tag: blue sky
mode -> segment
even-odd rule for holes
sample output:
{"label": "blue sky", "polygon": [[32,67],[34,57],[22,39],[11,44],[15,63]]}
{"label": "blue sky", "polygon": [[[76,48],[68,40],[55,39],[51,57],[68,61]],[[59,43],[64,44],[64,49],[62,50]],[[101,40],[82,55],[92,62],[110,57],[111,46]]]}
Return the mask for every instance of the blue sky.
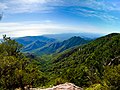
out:
{"label": "blue sky", "polygon": [[0,10],[1,14],[3,11],[3,17],[1,21],[0,22],[0,36],[1,38],[3,34],[7,34],[7,35],[12,37],[31,36],[46,34],[63,33],[78,33],[82,32],[99,33],[106,34],[114,32],[120,32],[120,1],[118,0],[0,0]]}

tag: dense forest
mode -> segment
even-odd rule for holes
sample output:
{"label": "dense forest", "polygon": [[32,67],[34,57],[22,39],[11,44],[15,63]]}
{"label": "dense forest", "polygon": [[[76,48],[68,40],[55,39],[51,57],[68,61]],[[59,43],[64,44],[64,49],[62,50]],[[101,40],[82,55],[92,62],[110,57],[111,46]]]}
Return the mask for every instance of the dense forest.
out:
{"label": "dense forest", "polygon": [[35,56],[31,54],[26,54],[22,52],[22,45],[16,42],[16,40],[13,40],[5,35],[3,36],[3,40],[0,45],[0,90],[13,90],[16,88],[20,87],[24,90],[24,86],[29,85],[33,87],[48,87],[59,84],[67,82],[70,82],[75,84],[85,89],[86,90],[119,90],[120,86],[120,34],[116,33],[112,33],[112,34],[107,35],[82,45],[78,45],[75,47],[71,49],[66,49],[65,51],[55,54],[54,53],[49,55],[39,56]]}
{"label": "dense forest", "polygon": [[31,85],[35,87],[42,86],[44,86],[44,81],[45,83],[46,78],[43,72],[41,72],[39,63],[36,61],[26,57],[23,53],[20,52],[20,51],[22,47],[23,46],[19,44],[14,40],[9,39],[11,38],[4,36],[3,35],[3,40],[1,44],[0,45],[0,90],[16,90],[14,89],[20,87],[24,90],[24,86],[29,85]]}
{"label": "dense forest", "polygon": [[54,79],[58,79],[57,83],[66,82],[71,82],[79,86],[84,87],[90,87],[91,89],[92,90],[119,90],[120,86],[120,34],[114,33],[108,35],[97,39],[85,45],[75,48],[75,49],[64,53],[55,58],[48,67],[47,69],[47,73],[48,71],[51,77],[52,74],[54,76],[50,79],[56,80]]}

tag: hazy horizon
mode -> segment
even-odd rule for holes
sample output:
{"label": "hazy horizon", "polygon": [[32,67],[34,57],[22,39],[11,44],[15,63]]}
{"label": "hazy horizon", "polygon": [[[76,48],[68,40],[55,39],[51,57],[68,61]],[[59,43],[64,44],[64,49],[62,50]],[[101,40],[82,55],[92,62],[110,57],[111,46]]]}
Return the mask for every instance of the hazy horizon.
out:
{"label": "hazy horizon", "polygon": [[0,8],[1,14],[3,11],[3,17],[0,23],[0,39],[5,33],[7,36],[14,37],[33,36],[36,36],[46,34],[51,34],[70,33],[96,33],[101,34],[118,33],[120,32],[119,28],[120,28],[119,24],[120,24],[119,19],[120,21],[120,6],[119,8],[120,3],[119,0],[111,0],[107,1],[103,0],[26,0],[0,0]]}

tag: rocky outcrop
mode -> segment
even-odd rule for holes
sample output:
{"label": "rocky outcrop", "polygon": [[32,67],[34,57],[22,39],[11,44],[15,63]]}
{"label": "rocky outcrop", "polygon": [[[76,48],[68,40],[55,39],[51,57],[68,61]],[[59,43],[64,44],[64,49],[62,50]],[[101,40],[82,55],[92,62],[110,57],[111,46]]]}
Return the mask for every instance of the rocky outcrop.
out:
{"label": "rocky outcrop", "polygon": [[38,88],[33,88],[29,90],[83,90],[83,89],[71,83],[66,83],[64,84],[59,84],[61,85],[54,86],[51,88],[42,89]]}

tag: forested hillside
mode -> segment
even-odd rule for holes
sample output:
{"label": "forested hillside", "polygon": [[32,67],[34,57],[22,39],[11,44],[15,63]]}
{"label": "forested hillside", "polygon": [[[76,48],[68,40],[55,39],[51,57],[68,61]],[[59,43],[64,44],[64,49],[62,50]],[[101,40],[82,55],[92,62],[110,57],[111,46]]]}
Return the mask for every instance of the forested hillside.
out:
{"label": "forested hillside", "polygon": [[44,41],[35,40],[37,41],[34,41],[31,43],[25,46],[22,51],[25,52],[29,51],[30,53],[33,49],[34,50],[38,48],[40,48],[48,44],[47,42],[42,42]]}
{"label": "forested hillside", "polygon": [[[67,82],[74,83],[74,84],[83,88],[86,90],[119,90],[120,86],[120,34],[118,33],[113,33],[108,35],[107,35],[90,42],[87,44],[82,45],[75,48],[71,50],[68,50],[64,52],[56,54],[46,56],[46,58],[45,58],[38,56],[31,57],[31,55],[25,55],[21,52],[20,52],[22,48],[22,45],[18,44],[15,40],[12,40],[8,37],[4,36],[3,39],[2,43],[0,45],[0,90],[14,90],[14,89],[19,87],[23,90],[26,85],[28,85],[32,87],[49,87],[55,85],[56,85]],[[68,45],[66,48],[70,46],[69,42],[65,45]],[[77,38],[79,37],[74,37],[70,39],[72,40],[73,38]]]}
{"label": "forested hillside", "polygon": [[[70,38],[66,40],[63,39],[63,41],[59,41],[59,39],[55,38],[48,37],[44,36],[27,36],[25,37],[15,38],[15,40],[19,43],[23,45],[22,52],[35,53],[33,54],[42,55],[48,54],[59,53],[65,51],[67,49],[72,48],[78,45],[82,45],[87,43],[93,39],[89,38],[82,38],[78,36],[76,36],[70,37],[69,35]],[[62,39],[61,36],[60,38]]]}
{"label": "forested hillside", "polygon": [[120,0],[0,0],[0,90],[120,90]]}
{"label": "forested hillside", "polygon": [[70,39],[65,40],[61,42],[57,42],[49,44],[41,48],[39,48],[35,50],[34,51],[35,54],[37,54],[41,55],[46,54],[59,53],[64,51],[70,48],[74,48],[73,47],[82,45],[87,43],[91,40],[85,40],[85,39],[80,37],[74,36],[75,37],[71,37]]}
{"label": "forested hillside", "polygon": [[[81,46],[73,50],[66,52],[65,53],[60,55],[53,60],[47,69],[47,71],[51,77],[51,80],[57,80],[58,83],[65,82],[71,82],[79,86],[84,87],[91,87],[87,90],[119,90],[120,86],[120,34],[116,33],[113,33],[108,35],[97,39],[93,41],[88,44]],[[94,89],[95,88],[97,89]]]}
{"label": "forested hillside", "polygon": [[22,53],[20,51],[22,47],[23,46],[19,44],[14,40],[10,40],[12,39],[8,37],[7,38],[5,34],[3,37],[3,40],[1,44],[0,45],[0,90],[15,90],[15,88],[19,88],[19,87],[23,90],[26,85],[30,85],[34,87],[43,86],[45,85],[45,82],[46,78],[44,74],[41,70],[41,68],[38,62],[35,60],[28,58]]}

